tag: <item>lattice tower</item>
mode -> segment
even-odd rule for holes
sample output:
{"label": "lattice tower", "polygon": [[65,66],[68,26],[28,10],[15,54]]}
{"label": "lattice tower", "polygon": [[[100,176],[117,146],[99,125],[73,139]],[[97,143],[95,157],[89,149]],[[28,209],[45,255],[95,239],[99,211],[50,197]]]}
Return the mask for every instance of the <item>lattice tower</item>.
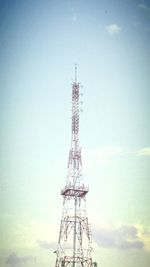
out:
{"label": "lattice tower", "polygon": [[63,205],[62,216],[60,226],[59,238],[58,243],[58,249],[55,251],[56,255],[56,260],[55,267],[86,267],[97,266],[97,263],[92,261],[91,252],[92,252],[91,239],[91,232],[86,210],[86,195],[90,189],[84,184],[82,170],[81,150],[79,146],[79,107],[80,89],[80,85],[77,81],[77,67],[75,64],[75,79],[72,85],[72,126],[71,145],[69,155],[67,176],[66,183],[65,187],[61,190],[61,194],[63,197]]}

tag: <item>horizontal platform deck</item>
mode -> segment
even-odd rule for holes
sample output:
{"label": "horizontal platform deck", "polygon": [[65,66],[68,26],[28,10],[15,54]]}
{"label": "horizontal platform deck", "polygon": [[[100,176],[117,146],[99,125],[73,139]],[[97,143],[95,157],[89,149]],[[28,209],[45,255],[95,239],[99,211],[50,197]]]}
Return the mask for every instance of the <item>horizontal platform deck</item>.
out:
{"label": "horizontal platform deck", "polygon": [[65,186],[61,191],[61,195],[67,196],[78,197],[82,197],[86,195],[88,193],[89,189],[88,187],[80,186],[73,186],[75,187],[71,186]]}

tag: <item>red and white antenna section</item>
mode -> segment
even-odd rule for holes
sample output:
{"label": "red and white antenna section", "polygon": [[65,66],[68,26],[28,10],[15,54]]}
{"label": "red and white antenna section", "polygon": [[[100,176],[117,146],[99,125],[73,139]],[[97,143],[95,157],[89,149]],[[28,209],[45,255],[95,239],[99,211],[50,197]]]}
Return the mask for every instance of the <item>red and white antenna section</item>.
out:
{"label": "red and white antenna section", "polygon": [[58,248],[56,252],[57,255],[55,267],[90,267],[97,266],[96,262],[92,261],[91,253],[92,249],[91,244],[91,233],[86,210],[86,195],[89,191],[88,187],[84,185],[82,171],[81,150],[79,146],[79,107],[80,85],[77,81],[77,65],[75,65],[75,79],[72,85],[72,124],[71,145],[69,153],[68,166],[67,178],[65,187],[61,190],[61,194],[63,197],[63,207],[60,228],[58,243]]}

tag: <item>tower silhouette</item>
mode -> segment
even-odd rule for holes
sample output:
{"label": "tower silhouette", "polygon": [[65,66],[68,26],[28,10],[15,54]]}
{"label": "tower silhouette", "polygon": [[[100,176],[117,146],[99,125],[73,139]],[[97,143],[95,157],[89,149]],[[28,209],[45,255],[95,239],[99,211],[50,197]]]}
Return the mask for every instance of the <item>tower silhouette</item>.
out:
{"label": "tower silhouette", "polygon": [[82,172],[82,167],[81,150],[79,146],[79,107],[80,89],[80,85],[77,81],[77,65],[75,65],[75,79],[72,85],[72,126],[71,145],[69,154],[68,167],[67,178],[65,187],[61,190],[61,194],[63,197],[63,203],[62,216],[60,225],[60,229],[58,243],[58,247],[56,251],[56,260],[55,267],[88,267],[97,266],[97,263],[92,261],[91,252],[92,252],[91,241],[91,232],[86,210],[86,195],[90,189],[84,184]]}

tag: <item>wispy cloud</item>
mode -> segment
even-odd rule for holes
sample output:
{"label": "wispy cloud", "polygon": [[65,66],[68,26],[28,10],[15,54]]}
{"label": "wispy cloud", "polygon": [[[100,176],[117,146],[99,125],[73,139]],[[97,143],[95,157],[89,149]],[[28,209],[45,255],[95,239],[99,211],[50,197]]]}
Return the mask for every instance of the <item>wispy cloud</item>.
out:
{"label": "wispy cloud", "polygon": [[119,227],[113,227],[113,226],[110,228],[95,228],[93,232],[95,242],[101,247],[108,248],[115,248],[121,250],[125,250],[136,249],[140,250],[144,248],[144,243],[138,236],[138,229],[133,225],[122,225]]}
{"label": "wispy cloud", "polygon": [[44,240],[37,240],[38,245],[42,248],[45,249],[51,250],[55,250],[57,247],[57,243],[53,242],[49,242]]}
{"label": "wispy cloud", "polygon": [[138,7],[142,9],[147,9],[147,6],[145,4],[141,3],[137,5],[139,6]]}
{"label": "wispy cloud", "polygon": [[136,157],[137,156],[150,156],[150,147],[146,147],[136,150],[131,150],[122,148],[122,147],[107,146],[105,147],[101,147],[98,149],[91,149],[83,150],[83,163],[86,169],[94,165],[110,165],[113,161],[114,159],[118,159],[118,157],[129,156],[131,155]]}
{"label": "wispy cloud", "polygon": [[138,4],[138,7],[143,11],[149,15],[150,15],[150,6],[143,3],[139,3],[141,4]]}
{"label": "wispy cloud", "polygon": [[[41,248],[50,250],[57,251],[58,245],[58,243],[54,242],[49,242],[45,240],[38,240],[37,242],[38,244]],[[67,243],[64,243],[63,246],[65,249],[72,249],[72,245],[69,243],[65,244]]]}
{"label": "wispy cloud", "polygon": [[32,260],[32,261],[36,261],[36,258],[31,256],[27,256],[21,257],[18,256],[14,253],[10,254],[6,259],[6,263],[11,266],[13,267],[14,266],[20,266],[20,264],[23,264],[24,262],[24,264]]}
{"label": "wispy cloud", "polygon": [[144,148],[143,148],[137,151],[137,155],[142,156],[150,156],[150,147],[146,147]]}
{"label": "wispy cloud", "polygon": [[111,25],[106,25],[105,28],[110,35],[115,35],[119,33],[121,33],[119,32],[123,29],[117,24],[109,24]]}
{"label": "wispy cloud", "polygon": [[72,21],[75,22],[77,21],[77,15],[75,13],[72,17]]}
{"label": "wispy cloud", "polygon": [[98,149],[92,149],[84,151],[83,149],[83,153],[84,163],[85,167],[88,167],[94,164],[96,164],[109,165],[111,162],[113,158],[120,156],[121,156],[126,152],[122,149],[124,148],[111,146],[105,146],[107,147],[102,147]]}

